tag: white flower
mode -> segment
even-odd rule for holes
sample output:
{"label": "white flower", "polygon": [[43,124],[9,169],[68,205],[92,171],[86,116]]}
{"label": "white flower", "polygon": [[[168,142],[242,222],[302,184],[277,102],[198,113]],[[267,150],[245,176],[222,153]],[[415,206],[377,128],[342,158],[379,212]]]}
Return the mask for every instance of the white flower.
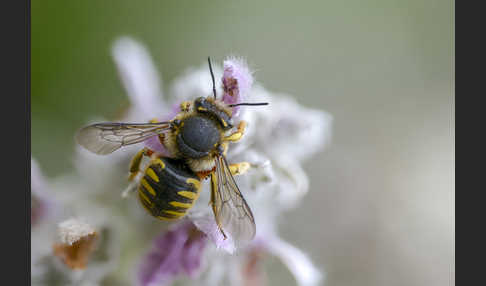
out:
{"label": "white flower", "polygon": [[[277,236],[277,219],[281,212],[296,205],[300,199],[308,190],[308,179],[301,166],[301,162],[322,148],[329,141],[332,117],[324,112],[300,106],[289,96],[270,93],[261,86],[256,84],[250,91],[246,91],[245,101],[270,102],[268,107],[243,107],[240,117],[249,123],[244,139],[231,147],[227,157],[230,162],[249,161],[254,167],[252,171],[236,179],[254,213],[257,226],[257,234],[254,242],[241,251],[245,252],[255,247],[255,244],[278,257],[289,267],[300,285],[317,285],[323,276],[312,264],[305,254]],[[170,89],[172,97],[168,106],[198,97],[210,95],[212,91],[210,74],[206,62],[200,69],[191,69],[175,81]],[[197,203],[188,216],[215,244],[215,248],[222,248],[233,254],[236,250],[230,238],[225,240],[217,229],[211,209],[207,206],[209,199],[208,185],[205,184]],[[230,58],[224,65],[231,68],[224,73],[217,65],[213,67],[216,79],[223,78],[217,85],[217,91],[220,96],[229,90],[224,78],[234,74],[243,75],[245,85],[245,89],[249,89],[252,81],[249,70],[241,60],[232,62]],[[225,260],[234,260],[231,265],[242,265],[241,254],[230,256],[219,251],[207,249],[207,253],[214,253],[209,258],[212,262],[207,264],[207,273],[218,271],[210,269],[220,267],[225,268],[225,264],[214,263],[213,256],[223,256]],[[135,58],[138,56],[126,54],[125,58]],[[216,280],[210,279],[210,285],[215,285]],[[143,96],[137,100],[144,101]],[[220,273],[228,274],[227,270]]]}
{"label": "white flower", "polygon": [[[114,224],[105,219],[111,215],[103,211],[92,202],[89,197],[82,198],[75,195],[77,191],[82,190],[82,185],[77,183],[73,178],[73,174],[58,178],[52,179],[44,177],[37,162],[32,158],[31,182],[32,190],[32,196],[36,196],[40,202],[46,206],[46,215],[39,218],[37,223],[31,227],[31,271],[32,285],[50,285],[56,281],[65,285],[97,285],[108,273],[112,272],[118,262],[119,244],[114,232]],[[82,213],[86,219],[66,219]],[[92,249],[95,244],[102,247]]]}
{"label": "white flower", "polygon": [[[228,58],[222,68],[215,63],[213,69],[217,83],[216,88],[219,96],[240,92],[246,102],[270,102],[268,106],[241,106],[237,119],[248,121],[248,126],[242,140],[230,146],[227,158],[229,163],[249,162],[251,167],[248,173],[235,178],[255,217],[257,231],[255,239],[249,244],[237,247],[230,238],[224,240],[217,228],[212,211],[208,205],[210,192],[207,181],[203,184],[200,197],[185,219],[171,226],[171,231],[167,231],[169,224],[155,219],[148,215],[134,198],[122,199],[120,193],[127,185],[128,165],[131,158],[142,146],[136,145],[130,146],[106,156],[99,156],[77,147],[74,159],[76,170],[48,182],[64,206],[62,220],[72,216],[85,218],[100,231],[100,238],[106,237],[108,258],[102,271],[98,271],[93,279],[72,279],[68,281],[82,281],[96,285],[107,275],[115,281],[138,283],[144,285],[181,278],[181,283],[196,285],[242,285],[247,282],[264,281],[258,277],[261,254],[267,253],[279,258],[294,276],[299,285],[319,285],[323,279],[322,271],[317,269],[306,254],[278,236],[278,223],[286,211],[296,206],[308,190],[308,179],[301,165],[303,161],[322,149],[330,139],[332,117],[328,113],[301,106],[289,96],[270,92],[258,83],[252,84],[251,73],[243,61]],[[170,116],[181,101],[194,99],[200,96],[209,96],[212,92],[211,78],[206,62],[199,69],[190,69],[169,87],[169,98],[163,98],[158,74],[147,51],[142,45],[127,36],[115,41],[112,52],[121,79],[131,103],[131,108],[120,121],[130,122],[145,122],[154,118],[161,120]],[[171,264],[161,249],[172,242],[192,248],[170,252],[170,259],[180,259]],[[211,242],[192,243],[191,238],[196,226]],[[144,254],[162,264],[142,263]],[[86,274],[99,265],[95,259],[93,265],[88,264]],[[181,277],[182,273],[190,273],[192,280]],[[164,148],[149,142],[145,143],[152,148]],[[181,239],[168,239],[165,235],[176,235]],[[137,280],[142,271],[145,283]],[[50,228],[58,224],[60,220],[50,222]],[[64,235],[65,241],[73,241],[70,235]],[[187,218],[193,222],[192,227],[187,227]],[[33,243],[33,249],[42,247]],[[58,275],[66,272],[53,271]]]}
{"label": "white flower", "polygon": [[[294,275],[299,285],[318,285],[322,280],[322,274],[313,265],[304,253],[279,237],[277,233],[278,218],[282,212],[295,206],[308,191],[308,178],[301,166],[301,162],[325,146],[329,141],[332,117],[324,112],[300,106],[288,96],[272,94],[258,84],[251,91],[247,101],[270,102],[268,107],[247,107],[240,116],[249,123],[247,131],[241,142],[231,146],[227,156],[229,162],[249,161],[255,168],[243,176],[236,177],[237,182],[253,212],[257,227],[257,233],[254,241],[242,252],[248,252],[257,247],[261,251],[266,251],[280,258]],[[200,229],[208,234],[211,239],[216,242],[216,247],[222,248],[231,253],[236,252],[232,241],[224,240],[218,231],[211,210],[206,207],[209,197],[209,187],[206,185],[198,201],[189,216]],[[233,277],[234,273],[227,271],[219,271],[213,268],[227,268],[229,264],[242,268],[245,260],[240,253],[229,257],[216,251],[209,257],[208,272],[212,274],[205,285],[216,285],[220,282]],[[194,74],[202,74],[208,68],[204,66],[180,79],[189,90],[202,89],[200,80]],[[224,255],[222,263],[215,263],[214,256]],[[228,264],[228,260],[235,260]],[[221,273],[220,277],[214,273]]]}

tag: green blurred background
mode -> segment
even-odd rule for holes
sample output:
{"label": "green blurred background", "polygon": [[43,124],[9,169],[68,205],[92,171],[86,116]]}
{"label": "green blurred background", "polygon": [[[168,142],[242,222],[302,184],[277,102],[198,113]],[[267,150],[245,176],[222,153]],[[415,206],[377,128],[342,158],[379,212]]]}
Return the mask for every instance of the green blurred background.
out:
{"label": "green blurred background", "polygon": [[[187,68],[201,65],[208,55],[220,62],[228,54],[243,55],[256,70],[256,78],[269,90],[292,94],[302,104],[327,111],[334,116],[332,146],[304,166],[311,178],[311,191],[299,209],[288,215],[282,229],[283,236],[310,254],[313,260],[327,272],[326,285],[452,285],[454,281],[454,106],[453,1],[443,0],[383,1],[360,0],[340,1],[110,1],[88,0],[83,1],[33,0],[31,4],[32,153],[48,176],[56,176],[72,169],[73,135],[77,129],[95,116],[112,118],[129,103],[110,55],[110,46],[117,37],[125,35],[133,36],[147,46],[160,72],[164,88]],[[271,285],[293,285],[288,274],[272,275]]]}

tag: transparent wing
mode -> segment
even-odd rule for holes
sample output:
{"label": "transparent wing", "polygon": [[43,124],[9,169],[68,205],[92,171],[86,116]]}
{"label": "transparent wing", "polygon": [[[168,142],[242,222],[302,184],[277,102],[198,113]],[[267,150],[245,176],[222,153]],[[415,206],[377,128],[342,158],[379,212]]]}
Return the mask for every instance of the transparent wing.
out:
{"label": "transparent wing", "polygon": [[102,155],[109,154],[124,146],[138,143],[144,141],[150,137],[161,134],[168,131],[170,128],[169,122],[147,123],[116,123],[108,122],[106,123],[100,123],[89,125],[78,131],[76,138],[77,142],[91,152]]}
{"label": "transparent wing", "polygon": [[251,210],[245,200],[234,180],[226,160],[223,156],[219,156],[216,161],[216,170],[211,177],[211,199],[214,213],[217,224],[221,227],[224,237],[228,232],[236,243],[243,241],[249,241],[254,238],[256,231],[255,221]]}

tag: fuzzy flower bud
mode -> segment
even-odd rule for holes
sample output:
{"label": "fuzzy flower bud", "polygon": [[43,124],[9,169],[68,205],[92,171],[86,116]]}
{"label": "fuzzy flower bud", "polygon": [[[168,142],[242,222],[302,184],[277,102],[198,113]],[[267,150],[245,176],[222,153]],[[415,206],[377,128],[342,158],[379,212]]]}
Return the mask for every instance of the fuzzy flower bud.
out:
{"label": "fuzzy flower bud", "polygon": [[81,220],[72,218],[62,222],[59,224],[58,231],[60,237],[61,243],[56,244],[53,246],[54,254],[60,258],[67,266],[73,269],[85,269],[89,257],[94,247],[94,243],[98,235],[94,228]]}
{"label": "fuzzy flower bud", "polygon": [[[253,78],[251,73],[245,61],[240,58],[230,57],[224,61],[224,70],[222,79],[224,95],[223,96],[223,101],[228,104],[234,104],[241,103],[247,96],[252,86],[253,82]],[[233,116],[237,116],[239,112],[239,106],[233,108]]]}

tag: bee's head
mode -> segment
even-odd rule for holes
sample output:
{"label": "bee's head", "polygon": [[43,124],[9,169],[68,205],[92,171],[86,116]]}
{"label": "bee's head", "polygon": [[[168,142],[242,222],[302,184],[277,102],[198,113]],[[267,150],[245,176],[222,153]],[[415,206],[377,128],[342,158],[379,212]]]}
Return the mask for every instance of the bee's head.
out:
{"label": "bee's head", "polygon": [[200,97],[195,100],[194,106],[196,111],[199,113],[208,115],[217,121],[221,126],[224,131],[231,129],[233,126],[231,118],[231,109],[227,108],[222,102],[219,102],[210,97],[206,98],[204,97]]}

